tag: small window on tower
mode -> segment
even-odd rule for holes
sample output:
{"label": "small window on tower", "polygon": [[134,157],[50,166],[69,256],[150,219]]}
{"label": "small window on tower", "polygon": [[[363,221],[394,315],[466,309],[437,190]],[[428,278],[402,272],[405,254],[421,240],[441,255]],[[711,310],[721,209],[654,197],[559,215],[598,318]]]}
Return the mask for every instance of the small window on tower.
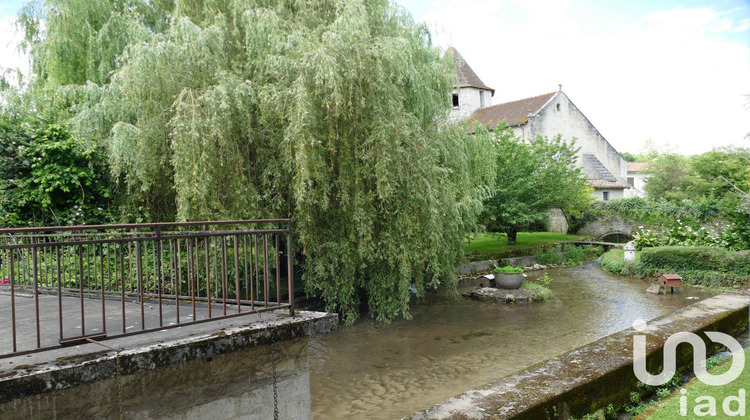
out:
{"label": "small window on tower", "polygon": [[480,108],[484,108],[485,106],[485,93],[484,91],[480,91]]}
{"label": "small window on tower", "polygon": [[458,94],[454,94],[453,93],[452,98],[453,107],[459,107],[459,101]]}
{"label": "small window on tower", "polygon": [[559,111],[560,111],[560,104],[558,104],[560,103],[556,104],[556,110]]}

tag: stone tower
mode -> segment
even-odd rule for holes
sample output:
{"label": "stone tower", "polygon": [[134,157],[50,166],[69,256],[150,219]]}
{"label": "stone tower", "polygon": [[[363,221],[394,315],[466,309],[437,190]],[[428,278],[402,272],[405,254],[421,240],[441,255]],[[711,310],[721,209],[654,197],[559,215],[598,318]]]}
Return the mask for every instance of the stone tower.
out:
{"label": "stone tower", "polygon": [[455,121],[468,119],[472,115],[479,109],[491,106],[495,90],[485,85],[460,54],[453,46],[447,49],[446,54],[453,59],[456,75],[456,80],[454,80],[452,95],[453,107],[450,114],[450,120]]}

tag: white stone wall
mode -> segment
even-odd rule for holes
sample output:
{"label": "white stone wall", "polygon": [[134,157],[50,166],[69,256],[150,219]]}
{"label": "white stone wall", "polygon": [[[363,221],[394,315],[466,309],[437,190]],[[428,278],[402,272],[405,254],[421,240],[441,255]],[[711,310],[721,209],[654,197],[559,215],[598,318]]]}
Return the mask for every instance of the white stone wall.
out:
{"label": "white stone wall", "polygon": [[627,163],[567,97],[564,93],[558,92],[542,110],[530,120],[525,129],[526,138],[542,135],[551,138],[562,133],[564,141],[576,138],[576,146],[580,148],[578,159],[579,163],[583,162],[583,154],[593,154],[617,179],[619,183],[626,184],[627,172]]}
{"label": "white stone wall", "polygon": [[452,94],[458,94],[459,98],[459,106],[452,109],[451,112],[450,119],[454,121],[458,121],[467,119],[481,108],[481,99],[480,94],[484,91],[484,107],[488,107],[492,105],[492,91],[487,90],[478,89],[470,87],[465,87],[460,89],[454,88]]}
{"label": "white stone wall", "polygon": [[524,140],[529,140],[528,131],[526,128],[526,125],[521,125],[519,126],[515,126],[511,127],[515,136]]}
{"label": "white stone wall", "polygon": [[649,174],[644,173],[628,172],[627,177],[633,177],[634,187],[626,191],[625,196],[628,197],[646,197],[645,187]]}
{"label": "white stone wall", "polygon": [[603,193],[608,191],[609,195],[608,200],[613,200],[625,198],[625,194],[623,189],[595,189],[591,195],[595,199],[599,201],[603,201]]}

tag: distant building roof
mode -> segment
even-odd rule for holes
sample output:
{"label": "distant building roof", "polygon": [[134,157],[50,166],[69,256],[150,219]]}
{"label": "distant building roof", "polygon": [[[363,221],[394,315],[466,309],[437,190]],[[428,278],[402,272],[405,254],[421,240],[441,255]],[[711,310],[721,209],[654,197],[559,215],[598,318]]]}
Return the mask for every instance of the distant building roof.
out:
{"label": "distant building roof", "polygon": [[536,113],[558,92],[553,92],[537,96],[500,104],[481,109],[474,113],[469,120],[472,125],[477,123],[486,126],[490,129],[494,129],[498,123],[505,122],[510,126],[521,125],[527,123],[529,113]]}
{"label": "distant building roof", "polygon": [[608,181],[600,179],[589,179],[588,181],[592,188],[597,189],[626,189],[630,188],[630,186],[618,183],[619,182]]}
{"label": "distant building roof", "polygon": [[648,172],[649,170],[648,168],[651,163],[649,162],[627,162],[627,172]]}
{"label": "distant building roof", "polygon": [[489,87],[485,84],[481,80],[456,49],[453,47],[449,47],[445,53],[452,56],[457,77],[458,80],[454,80],[454,87],[471,87],[481,89],[490,90],[494,96],[495,90]]}

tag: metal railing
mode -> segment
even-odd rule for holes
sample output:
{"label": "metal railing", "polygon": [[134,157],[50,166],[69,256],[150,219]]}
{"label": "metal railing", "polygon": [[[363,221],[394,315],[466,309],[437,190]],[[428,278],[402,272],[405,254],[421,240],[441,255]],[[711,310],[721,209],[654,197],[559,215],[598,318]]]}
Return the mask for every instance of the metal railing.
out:
{"label": "metal railing", "polygon": [[235,316],[253,314],[271,310],[286,309],[294,315],[293,241],[291,219],[272,219],[266,220],[106,225],[90,226],[0,229],[0,311],[1,357],[20,355],[88,341],[119,337]]}

